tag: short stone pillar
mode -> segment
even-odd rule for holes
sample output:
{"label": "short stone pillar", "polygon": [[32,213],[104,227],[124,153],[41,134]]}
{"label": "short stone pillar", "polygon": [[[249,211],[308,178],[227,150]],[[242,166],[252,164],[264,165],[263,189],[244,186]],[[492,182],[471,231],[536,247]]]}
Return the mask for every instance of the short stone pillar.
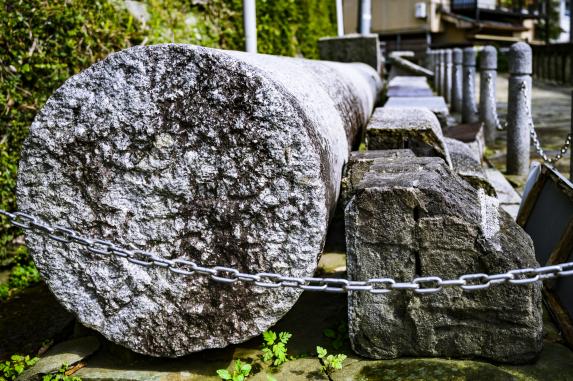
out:
{"label": "short stone pillar", "polygon": [[462,99],[463,77],[463,53],[462,49],[456,48],[452,52],[453,63],[452,74],[452,83],[451,104],[451,108],[452,112],[461,112],[462,108]]}
{"label": "short stone pillar", "polygon": [[347,35],[340,37],[327,37],[319,39],[318,43],[319,57],[322,60],[340,62],[361,62],[369,65],[375,69],[378,73],[382,73],[383,67],[383,58],[380,49],[380,42],[377,34],[359,35]]}
{"label": "short stone pillar", "polygon": [[435,69],[436,71],[434,86],[435,91],[439,96],[441,89],[440,90],[441,79],[441,50],[437,50],[435,53],[436,65]]}
{"label": "short stone pillar", "polygon": [[452,81],[452,49],[446,49],[444,54],[445,60],[445,66],[444,87],[444,91],[443,95],[447,103],[449,104],[451,103]]}
{"label": "short stone pillar", "polygon": [[486,46],[482,51],[480,57],[480,92],[479,115],[480,120],[485,124],[485,138],[487,146],[493,144],[495,141],[497,126],[496,91],[497,49],[492,46]]}
{"label": "short stone pillar", "polygon": [[439,87],[440,89],[439,94],[443,96],[444,96],[445,92],[446,71],[446,50],[440,50],[440,82]]}
{"label": "short stone pillar", "polygon": [[463,55],[463,83],[462,106],[462,123],[474,123],[479,121],[478,114],[476,109],[475,92],[475,82],[476,60],[476,52],[473,47],[464,48]]}
{"label": "short stone pillar", "polygon": [[532,52],[531,47],[526,43],[520,42],[512,45],[508,53],[509,76],[508,93],[507,140],[507,173],[514,175],[527,175],[529,170],[530,154],[530,131],[529,131],[531,120],[531,96]]}

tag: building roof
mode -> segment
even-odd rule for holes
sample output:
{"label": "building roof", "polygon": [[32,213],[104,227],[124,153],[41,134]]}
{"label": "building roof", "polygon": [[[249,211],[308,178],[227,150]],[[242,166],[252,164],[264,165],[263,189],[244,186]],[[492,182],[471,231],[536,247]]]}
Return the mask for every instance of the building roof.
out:
{"label": "building roof", "polygon": [[522,32],[530,30],[522,25],[496,21],[486,20],[476,20],[470,17],[465,16],[449,12],[442,9],[441,12],[442,21],[455,25],[458,29],[482,29],[506,31],[517,32]]}

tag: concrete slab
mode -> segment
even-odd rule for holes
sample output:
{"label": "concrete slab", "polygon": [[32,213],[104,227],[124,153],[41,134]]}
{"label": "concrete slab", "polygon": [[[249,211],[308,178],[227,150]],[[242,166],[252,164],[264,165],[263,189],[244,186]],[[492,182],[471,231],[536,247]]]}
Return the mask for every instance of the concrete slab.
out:
{"label": "concrete slab", "polygon": [[440,124],[436,117],[428,108],[396,107],[386,107],[376,108],[367,125],[366,143],[369,150],[378,150],[410,148],[417,156],[437,156],[443,158],[451,169],[451,162],[447,147],[444,142]]}
{"label": "concrete slab", "polygon": [[443,130],[447,127],[447,117],[449,114],[449,110],[443,97],[439,96],[430,96],[428,97],[390,97],[384,106],[392,107],[415,108],[427,108],[435,114],[439,121]]}
{"label": "concrete slab", "polygon": [[428,97],[433,95],[432,90],[429,88],[426,89],[422,88],[418,88],[406,86],[394,86],[388,88],[386,95],[389,97]]}
{"label": "concrete slab", "polygon": [[380,43],[377,34],[366,35],[352,34],[347,36],[322,38],[318,40],[319,56],[321,60],[341,62],[361,62],[369,65],[376,69],[378,73],[382,73],[383,58],[380,49]]}

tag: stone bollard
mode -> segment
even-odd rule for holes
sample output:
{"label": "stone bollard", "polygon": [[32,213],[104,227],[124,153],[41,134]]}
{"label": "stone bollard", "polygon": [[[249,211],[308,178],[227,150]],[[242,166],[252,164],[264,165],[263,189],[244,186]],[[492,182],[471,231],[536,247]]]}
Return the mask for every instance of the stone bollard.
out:
{"label": "stone bollard", "polygon": [[435,53],[435,74],[434,89],[437,95],[438,94],[440,93],[441,73],[440,69],[441,63],[441,54],[440,50],[436,50]]}
{"label": "stone bollard", "polygon": [[452,112],[462,112],[462,106],[463,72],[463,53],[462,49],[454,48],[452,54],[453,60],[452,79],[451,108]]}
{"label": "stone bollard", "polygon": [[[137,46],[112,55],[65,81],[36,116],[22,152],[18,176],[18,203],[20,210],[40,217],[51,224],[70,227],[87,237],[108,240],[121,247],[132,247],[175,262],[172,269],[146,268],[115,257],[96,255],[74,245],[67,246],[30,231],[26,241],[36,264],[54,295],[81,323],[102,333],[107,339],[146,355],[175,357],[209,348],[218,348],[248,340],[274,325],[297,301],[303,290],[290,288],[264,289],[240,282],[228,286],[215,283],[207,276],[185,276],[196,270],[189,260],[202,267],[225,266],[247,273],[271,272],[293,277],[313,276],[339,194],[343,169],[353,144],[368,120],[382,84],[376,70],[363,63],[341,63],[252,54],[180,44]],[[227,277],[235,271],[221,269],[210,273],[213,277]]]}
{"label": "stone bollard", "polygon": [[452,50],[448,48],[445,52],[445,67],[444,90],[444,95],[445,101],[449,104],[451,103],[452,83]]}
{"label": "stone bollard", "polygon": [[529,170],[530,154],[530,139],[531,107],[531,94],[532,52],[531,48],[527,43],[519,42],[511,46],[508,53],[509,76],[508,91],[507,141],[507,173],[514,175],[527,175]]}
{"label": "stone bollard", "polygon": [[476,53],[474,47],[468,47],[463,50],[463,80],[462,109],[462,123],[474,123],[479,121],[478,113],[476,109],[475,92]]}
{"label": "stone bollard", "polygon": [[479,114],[480,120],[485,124],[485,140],[487,145],[492,145],[495,141],[497,126],[496,91],[497,49],[492,46],[486,46],[482,51],[480,57],[480,93]]}
{"label": "stone bollard", "polygon": [[445,97],[446,72],[446,51],[447,50],[444,49],[440,50],[440,84],[439,86],[440,90],[439,94],[444,97]]}

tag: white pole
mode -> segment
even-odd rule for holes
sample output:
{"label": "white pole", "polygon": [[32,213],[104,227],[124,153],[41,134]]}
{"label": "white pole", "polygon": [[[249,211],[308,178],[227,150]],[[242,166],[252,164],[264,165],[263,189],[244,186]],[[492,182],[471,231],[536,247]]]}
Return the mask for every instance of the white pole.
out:
{"label": "white pole", "polygon": [[337,25],[337,29],[338,37],[340,37],[344,36],[344,30],[343,11],[343,7],[342,0],[336,0],[336,5]]}
{"label": "white pole", "polygon": [[370,34],[371,30],[371,0],[361,0],[361,17],[360,32],[362,35],[366,35]]}
{"label": "white pole", "polygon": [[257,45],[256,22],[256,13],[255,0],[243,0],[244,25],[245,35],[245,47],[247,52],[252,53],[257,53]]}

